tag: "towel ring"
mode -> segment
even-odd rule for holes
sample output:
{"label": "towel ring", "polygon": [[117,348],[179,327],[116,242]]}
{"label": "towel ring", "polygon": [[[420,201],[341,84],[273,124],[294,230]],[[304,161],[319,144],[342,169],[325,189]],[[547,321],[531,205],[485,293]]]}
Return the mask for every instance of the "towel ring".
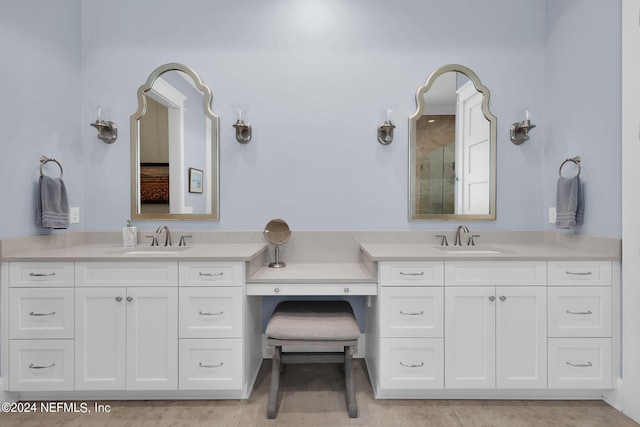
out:
{"label": "towel ring", "polygon": [[41,156],[40,161],[41,162],[40,167],[40,175],[44,177],[43,170],[43,165],[49,162],[53,162],[57,164],[59,166],[60,170],[60,178],[64,177],[63,176],[63,168],[61,164],[57,160],[53,158],[49,158],[45,156]]}
{"label": "towel ring", "polygon": [[581,170],[581,163],[580,165],[581,160],[580,156],[577,156],[573,158],[568,158],[564,160],[560,166],[559,171],[559,176],[563,176],[561,172],[563,167],[567,162],[571,162],[575,163],[578,167],[578,171],[577,176],[580,176]]}

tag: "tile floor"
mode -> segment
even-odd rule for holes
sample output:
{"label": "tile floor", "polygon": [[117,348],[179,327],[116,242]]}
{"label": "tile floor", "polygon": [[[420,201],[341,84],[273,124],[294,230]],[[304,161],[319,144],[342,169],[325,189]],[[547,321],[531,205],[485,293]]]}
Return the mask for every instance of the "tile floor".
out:
{"label": "tile floor", "polygon": [[463,427],[472,426],[500,426],[511,427],[528,426],[551,427],[569,426],[582,427],[613,427],[640,426],[602,401],[495,401],[473,400],[374,400],[363,362],[359,360],[354,365],[356,369],[356,384],[359,415],[358,419],[349,419],[346,413],[342,375],[339,365],[290,365],[283,374],[281,385],[281,400],[277,420],[266,420],[266,410],[270,380],[270,361],[264,362],[250,400],[186,401],[120,401],[98,402],[112,406],[109,413],[76,414],[72,413],[0,414],[0,427],[25,426],[107,426],[114,427],[215,426],[226,427],[273,426],[385,426],[398,427],[421,426]]}

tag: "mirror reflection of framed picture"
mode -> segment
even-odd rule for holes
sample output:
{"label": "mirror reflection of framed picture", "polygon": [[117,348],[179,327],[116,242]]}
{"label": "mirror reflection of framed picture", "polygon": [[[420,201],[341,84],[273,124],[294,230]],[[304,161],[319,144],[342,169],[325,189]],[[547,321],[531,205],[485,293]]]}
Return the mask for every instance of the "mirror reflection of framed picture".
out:
{"label": "mirror reflection of framed picture", "polygon": [[189,193],[203,193],[203,171],[198,169],[193,168],[189,168]]}

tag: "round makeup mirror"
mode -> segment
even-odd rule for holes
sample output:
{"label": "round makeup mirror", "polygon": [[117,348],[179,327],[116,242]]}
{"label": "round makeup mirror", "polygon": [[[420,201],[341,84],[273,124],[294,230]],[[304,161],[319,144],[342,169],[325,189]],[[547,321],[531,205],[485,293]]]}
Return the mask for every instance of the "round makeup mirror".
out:
{"label": "round makeup mirror", "polygon": [[286,266],[285,262],[280,262],[279,255],[279,247],[288,241],[291,234],[288,224],[283,219],[273,219],[265,226],[264,235],[266,241],[274,245],[275,245],[275,260],[269,264],[269,268],[282,268]]}

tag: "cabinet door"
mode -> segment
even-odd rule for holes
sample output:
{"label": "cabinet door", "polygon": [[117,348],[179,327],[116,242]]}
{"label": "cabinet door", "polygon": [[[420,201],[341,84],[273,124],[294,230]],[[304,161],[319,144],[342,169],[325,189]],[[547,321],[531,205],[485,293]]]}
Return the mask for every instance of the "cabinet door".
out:
{"label": "cabinet door", "polygon": [[126,288],[75,288],[75,389],[80,390],[121,390],[125,388],[126,298]]}
{"label": "cabinet door", "polygon": [[127,289],[127,345],[126,358],[127,362],[126,385],[127,390],[168,390],[177,389],[178,330],[177,287],[133,287]]}
{"label": "cabinet door", "polygon": [[495,312],[496,308],[494,287],[472,286],[474,287],[450,287],[445,289],[445,388],[495,388]]}
{"label": "cabinet door", "polygon": [[496,292],[496,367],[497,371],[496,382],[497,388],[547,388],[547,375],[546,294],[546,287],[497,287]]}

